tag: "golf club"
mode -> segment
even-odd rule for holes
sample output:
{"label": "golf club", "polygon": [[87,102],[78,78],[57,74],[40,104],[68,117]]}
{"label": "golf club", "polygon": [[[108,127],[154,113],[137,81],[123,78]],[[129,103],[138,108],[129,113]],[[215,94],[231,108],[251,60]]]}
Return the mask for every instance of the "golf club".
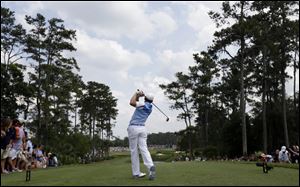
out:
{"label": "golf club", "polygon": [[[168,122],[169,121],[169,117],[161,110],[152,102],[153,105],[163,114],[167,117],[166,121]],[[141,92],[139,91],[141,90],[137,89],[138,92]],[[142,93],[144,94],[143,91]]]}
{"label": "golf club", "polygon": [[168,122],[169,121],[169,117],[163,112],[153,103],[152,103],[159,111],[167,117],[166,121]]}

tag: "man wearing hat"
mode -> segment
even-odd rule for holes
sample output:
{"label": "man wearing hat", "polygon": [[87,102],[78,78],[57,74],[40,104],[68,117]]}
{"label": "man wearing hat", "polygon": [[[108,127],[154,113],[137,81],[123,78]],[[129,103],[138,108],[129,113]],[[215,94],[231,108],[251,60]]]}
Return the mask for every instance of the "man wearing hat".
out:
{"label": "man wearing hat", "polygon": [[[152,111],[152,104],[154,97],[150,94],[144,94],[143,91],[138,90],[132,97],[130,101],[130,105],[136,108],[133,114],[127,129],[128,133],[129,142],[129,146],[131,154],[132,172],[134,178],[140,178],[145,176],[146,174],[140,172],[140,168],[139,155],[138,148],[140,151],[145,165],[148,169],[149,173],[149,179],[152,180],[155,178],[155,167],[152,160],[150,153],[147,146],[147,135],[145,125],[145,123]],[[139,98],[145,96],[144,102],[139,100]]]}
{"label": "man wearing hat", "polygon": [[287,150],[286,151],[286,146],[282,146],[280,151],[279,154],[279,162],[285,162],[290,163],[289,156],[289,154]]}

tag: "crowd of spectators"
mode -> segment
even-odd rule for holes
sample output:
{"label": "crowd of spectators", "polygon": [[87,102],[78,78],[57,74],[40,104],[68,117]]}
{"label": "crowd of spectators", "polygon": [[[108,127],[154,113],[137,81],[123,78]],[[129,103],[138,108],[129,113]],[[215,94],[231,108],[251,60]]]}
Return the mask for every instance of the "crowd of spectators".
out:
{"label": "crowd of spectators", "polygon": [[277,149],[271,154],[266,154],[262,153],[259,157],[260,158],[265,158],[263,159],[267,162],[282,163],[299,163],[299,147],[298,145],[294,145],[288,148],[286,146],[282,146],[280,150],[278,149]]}
{"label": "crowd of spectators", "polygon": [[53,166],[56,167],[58,166],[58,161],[56,155],[49,152],[48,154],[45,153],[43,145],[38,145],[33,144],[31,135],[25,130],[22,123],[17,119],[12,120],[8,118],[3,118],[5,119],[1,119],[1,174],[8,174],[14,172],[21,172],[31,167],[31,169],[36,168],[44,168]]}

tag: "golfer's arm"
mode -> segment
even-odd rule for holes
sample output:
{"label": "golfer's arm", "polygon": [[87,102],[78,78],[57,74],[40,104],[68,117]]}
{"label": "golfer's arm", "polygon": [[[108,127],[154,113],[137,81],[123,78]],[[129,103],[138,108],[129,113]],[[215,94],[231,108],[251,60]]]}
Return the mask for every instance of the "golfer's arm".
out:
{"label": "golfer's arm", "polygon": [[136,103],[139,99],[138,95],[135,93],[134,94],[131,98],[130,103],[131,106],[136,107]]}

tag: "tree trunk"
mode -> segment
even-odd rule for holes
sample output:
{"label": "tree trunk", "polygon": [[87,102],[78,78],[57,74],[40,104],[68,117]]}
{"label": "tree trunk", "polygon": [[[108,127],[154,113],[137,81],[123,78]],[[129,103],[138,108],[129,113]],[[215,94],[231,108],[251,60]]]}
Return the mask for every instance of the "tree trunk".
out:
{"label": "tree trunk", "polygon": [[293,101],[294,107],[294,111],[296,115],[296,69],[297,71],[296,63],[296,59],[297,53],[295,50],[294,58],[294,62],[293,69],[294,67],[293,71],[294,69],[293,73],[294,77],[293,87],[293,91],[294,103]]}
{"label": "tree trunk", "polygon": [[284,135],[285,144],[288,148],[289,147],[289,143],[288,130],[287,126],[286,111],[286,101],[285,96],[286,98],[285,87],[285,71],[284,62],[282,62],[281,65],[281,77],[282,91],[281,89],[282,93],[282,111],[283,119]]}
{"label": "tree trunk", "polygon": [[[240,79],[241,83],[240,98],[240,109],[242,125],[242,139],[243,151],[243,155],[247,155],[247,138],[246,123],[245,104],[246,104],[245,102],[244,77],[244,56],[245,40],[244,35],[243,28],[240,29],[242,29],[241,34],[241,58],[240,62],[241,68],[241,75]],[[240,27],[244,27],[243,26],[244,12],[244,3],[246,3],[242,1],[241,4],[241,13],[240,22]]]}
{"label": "tree trunk", "polygon": [[[296,126],[298,127],[297,130],[298,133],[299,131],[299,116],[297,114],[296,92],[296,79],[297,63],[297,51],[299,54],[299,47],[296,51],[295,49],[294,60],[294,68],[293,66],[294,70],[293,72],[294,76],[293,91],[294,102],[293,103],[294,109],[295,123],[295,127]],[[296,46],[298,43],[298,38],[296,38]],[[297,143],[299,146],[299,138],[297,138]]]}
{"label": "tree trunk", "polygon": [[205,111],[205,132],[206,142],[208,145],[208,108],[206,108]]}
{"label": "tree trunk", "polygon": [[262,115],[263,121],[263,147],[264,153],[268,154],[267,140],[267,135],[268,137],[267,130],[266,113],[266,98],[265,100],[267,90],[266,73],[266,63],[265,59],[266,53],[266,49],[264,45],[263,50],[263,92],[262,97],[263,113],[263,117]]}
{"label": "tree trunk", "polygon": [[[285,144],[288,148],[289,146],[289,142],[288,131],[286,115],[286,99],[285,80],[285,70],[287,66],[287,62],[286,61],[285,56],[287,52],[287,47],[286,40],[282,40],[280,41],[281,51],[281,60],[279,61],[281,66],[281,77],[282,91],[281,89],[282,95],[282,114],[283,118],[284,136]],[[285,25],[286,21],[286,14],[285,10],[283,6],[281,6],[281,10],[282,10],[281,14],[282,22],[282,26]],[[282,34],[284,34],[284,30],[283,29]]]}
{"label": "tree trunk", "polygon": [[74,131],[77,132],[77,101],[78,99],[76,94],[75,100],[76,98],[75,105],[75,112],[74,112],[75,114],[74,119],[75,117],[74,121],[74,125],[75,123],[74,127]]}
{"label": "tree trunk", "polygon": [[187,102],[185,94],[184,95],[185,106],[186,108],[187,114],[189,125],[190,127],[191,125],[191,117],[189,109],[187,105]]}
{"label": "tree trunk", "polygon": [[93,117],[89,116],[89,135],[92,140],[92,118]]}
{"label": "tree trunk", "polygon": [[[40,68],[41,64],[41,59],[39,56],[38,75],[38,90],[37,101],[38,117],[38,141],[40,145],[42,142],[42,133],[41,116],[41,103],[40,105],[41,97],[41,66]],[[39,49],[39,54],[41,53],[41,49]]]}
{"label": "tree trunk", "polygon": [[44,115],[45,131],[45,139],[44,137],[45,146],[47,146],[48,140],[48,127],[50,119],[50,113],[49,108],[50,110],[49,106],[50,108],[49,101],[49,91],[48,86],[51,86],[48,83],[48,68],[47,70],[46,77],[46,81],[45,85],[46,83],[45,92],[45,103],[48,108],[44,108],[44,113],[45,117]]}
{"label": "tree trunk", "polygon": [[93,128],[92,135],[93,149],[93,160],[95,163],[95,141],[94,137],[95,135],[95,116],[93,119]]}
{"label": "tree trunk", "polygon": [[[270,119],[269,122],[270,125],[268,127],[268,131],[269,133],[267,134],[268,136],[269,147],[272,148],[273,148],[272,131],[272,119]],[[271,109],[272,107],[270,106],[271,102],[271,95],[270,90],[271,89],[267,90],[266,97],[267,102],[266,103],[267,107],[265,107]],[[269,114],[271,110],[267,112],[266,113],[266,118],[270,117],[269,116]],[[267,77],[269,85],[270,85],[269,78],[269,74],[267,74]]]}
{"label": "tree trunk", "polygon": [[[192,140],[191,141],[192,136],[191,138],[191,132],[190,128],[189,128],[188,128],[189,144],[189,156],[191,161],[193,157],[193,155]],[[187,105],[187,101],[184,93],[184,98],[186,110],[186,115],[187,113],[186,117],[188,118],[189,126],[190,127],[191,127],[191,118],[189,110]]]}

